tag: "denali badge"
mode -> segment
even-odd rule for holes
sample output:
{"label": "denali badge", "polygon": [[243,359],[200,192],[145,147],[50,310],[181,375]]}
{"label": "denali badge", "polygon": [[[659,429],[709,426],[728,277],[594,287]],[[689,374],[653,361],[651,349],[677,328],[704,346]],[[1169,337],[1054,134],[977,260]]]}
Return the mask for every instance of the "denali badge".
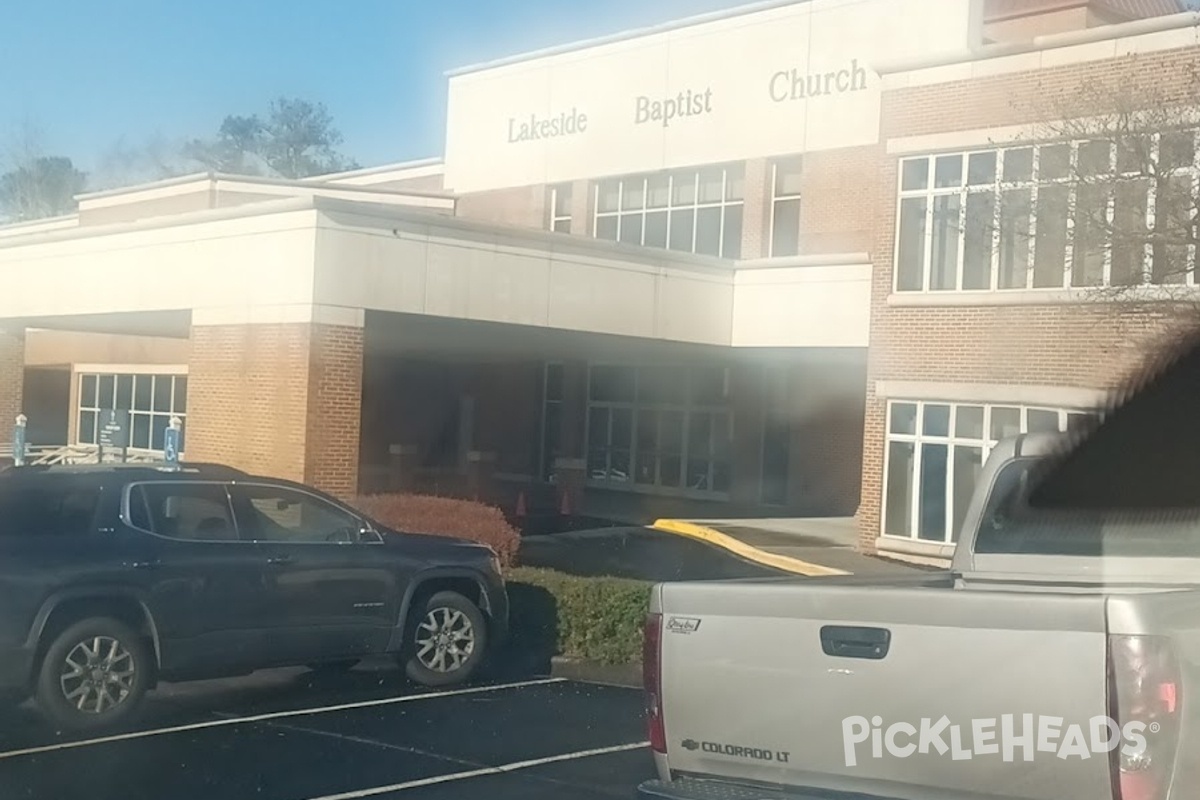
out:
{"label": "denali badge", "polygon": [[680,617],[669,617],[666,627],[667,631],[672,633],[689,634],[698,630],[701,622],[700,618]]}

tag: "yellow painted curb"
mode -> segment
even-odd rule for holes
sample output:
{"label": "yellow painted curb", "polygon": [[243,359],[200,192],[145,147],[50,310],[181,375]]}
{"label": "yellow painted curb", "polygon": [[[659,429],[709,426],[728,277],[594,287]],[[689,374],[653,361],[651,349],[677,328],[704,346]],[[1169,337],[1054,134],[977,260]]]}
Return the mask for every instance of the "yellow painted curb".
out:
{"label": "yellow painted curb", "polygon": [[852,573],[765,551],[751,546],[735,538],[712,528],[681,520],[671,519],[657,519],[651,527],[657,530],[700,540],[730,551],[747,560],[781,570],[808,576],[824,576],[847,575]]}

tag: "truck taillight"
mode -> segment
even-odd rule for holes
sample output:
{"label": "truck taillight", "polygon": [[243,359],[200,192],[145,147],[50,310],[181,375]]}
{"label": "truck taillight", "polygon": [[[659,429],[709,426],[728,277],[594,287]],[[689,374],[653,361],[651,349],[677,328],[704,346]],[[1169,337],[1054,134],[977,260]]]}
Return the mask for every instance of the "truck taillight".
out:
{"label": "truck taillight", "polygon": [[649,613],[646,619],[644,630],[643,653],[643,682],[645,694],[649,739],[652,750],[659,753],[667,753],[661,689],[661,655],[662,615],[658,613]]}
{"label": "truck taillight", "polygon": [[1169,790],[1179,739],[1180,706],[1182,702],[1180,669],[1169,639],[1163,637],[1136,635],[1109,635],[1108,640],[1108,697],[1109,715],[1122,731],[1121,743],[1109,753],[1114,800],[1162,800]]}

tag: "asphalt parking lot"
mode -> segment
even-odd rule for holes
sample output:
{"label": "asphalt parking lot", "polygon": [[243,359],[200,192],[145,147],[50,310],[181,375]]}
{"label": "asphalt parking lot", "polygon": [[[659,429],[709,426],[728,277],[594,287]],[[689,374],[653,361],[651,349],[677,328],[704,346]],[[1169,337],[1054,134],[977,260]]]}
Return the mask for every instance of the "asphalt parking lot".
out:
{"label": "asphalt parking lot", "polygon": [[119,800],[349,800],[378,797],[429,800],[444,798],[628,798],[654,771],[644,738],[639,690],[535,677],[433,692],[406,686],[395,671],[359,670],[336,679],[318,679],[306,670],[273,670],[240,679],[164,686],[149,698],[137,726],[96,737],[63,738],[44,724],[28,705],[0,718],[0,798]]}

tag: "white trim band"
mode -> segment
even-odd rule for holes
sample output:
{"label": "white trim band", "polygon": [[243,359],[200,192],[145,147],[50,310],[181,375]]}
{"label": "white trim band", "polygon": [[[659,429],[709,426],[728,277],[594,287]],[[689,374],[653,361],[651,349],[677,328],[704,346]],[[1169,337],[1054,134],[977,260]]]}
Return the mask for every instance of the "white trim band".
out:
{"label": "white trim band", "polygon": [[1109,391],[1101,389],[1031,385],[929,382],[880,379],[874,382],[874,392],[877,398],[891,400],[940,401],[946,402],[1036,406],[1086,410],[1104,407],[1110,399]]}

